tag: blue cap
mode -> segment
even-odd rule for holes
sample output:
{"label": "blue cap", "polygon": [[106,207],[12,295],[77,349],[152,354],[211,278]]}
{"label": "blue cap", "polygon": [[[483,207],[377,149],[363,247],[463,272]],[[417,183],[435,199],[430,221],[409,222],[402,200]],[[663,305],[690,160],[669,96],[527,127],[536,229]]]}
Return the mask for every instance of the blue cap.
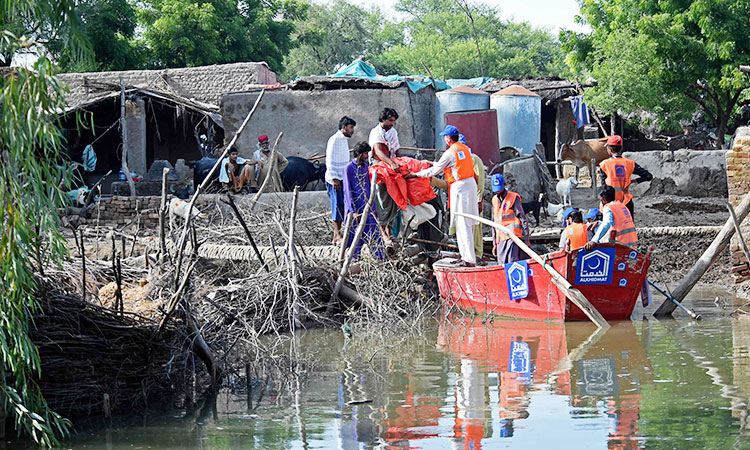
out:
{"label": "blue cap", "polygon": [[591,208],[583,217],[584,220],[593,219],[598,215],[599,211],[597,208]]}
{"label": "blue cap", "polygon": [[577,210],[576,209],[576,208],[571,207],[564,209],[562,221],[562,225],[561,225],[563,228],[566,227],[566,220],[571,213]]}
{"label": "blue cap", "polygon": [[465,136],[463,134],[459,134],[459,137],[458,142],[465,144],[467,143],[466,140]]}
{"label": "blue cap", "polygon": [[505,180],[504,175],[500,174],[494,174],[491,179],[491,183],[492,191],[495,192],[500,192],[504,190],[505,188]]}
{"label": "blue cap", "polygon": [[458,135],[460,134],[458,129],[454,126],[450,125],[446,125],[445,129],[440,133],[440,136],[451,135]]}

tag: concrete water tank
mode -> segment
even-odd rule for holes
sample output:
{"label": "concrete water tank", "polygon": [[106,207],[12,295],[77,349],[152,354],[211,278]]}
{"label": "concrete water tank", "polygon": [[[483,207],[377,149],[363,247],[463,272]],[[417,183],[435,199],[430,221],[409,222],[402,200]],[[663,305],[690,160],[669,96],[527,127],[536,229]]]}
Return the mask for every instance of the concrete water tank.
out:
{"label": "concrete water tank", "polygon": [[443,139],[439,134],[445,128],[445,114],[449,112],[487,110],[490,108],[490,97],[488,93],[466,86],[462,86],[448,90],[441,91],[436,94],[437,112],[435,118],[435,148],[444,148]]}
{"label": "concrete water tank", "polygon": [[532,154],[536,145],[540,140],[541,116],[541,97],[521,86],[514,85],[492,94],[490,101],[491,108],[497,111],[499,148],[511,146],[520,150],[522,154]]}

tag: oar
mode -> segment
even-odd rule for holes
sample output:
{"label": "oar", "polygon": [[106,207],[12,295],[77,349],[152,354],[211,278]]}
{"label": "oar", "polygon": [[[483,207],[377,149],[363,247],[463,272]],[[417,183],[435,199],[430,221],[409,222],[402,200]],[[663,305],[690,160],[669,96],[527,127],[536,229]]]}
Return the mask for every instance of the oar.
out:
{"label": "oar", "polygon": [[541,265],[551,276],[552,281],[559,289],[565,293],[566,297],[583,311],[589,319],[601,328],[609,328],[609,324],[590,302],[586,298],[580,291],[576,289],[558,272],[550,265],[545,262],[540,255],[539,255],[530,248],[508,228],[489,220],[473,215],[456,212],[454,214],[475,220],[495,228],[506,234],[515,243],[535,261]]}
{"label": "oar", "polygon": [[655,288],[659,292],[663,295],[669,300],[670,300],[678,307],[685,311],[689,316],[695,320],[701,320],[702,318],[700,315],[690,310],[674,298],[672,295],[658,287],[657,285],[650,281],[651,280],[646,279],[649,285]]}

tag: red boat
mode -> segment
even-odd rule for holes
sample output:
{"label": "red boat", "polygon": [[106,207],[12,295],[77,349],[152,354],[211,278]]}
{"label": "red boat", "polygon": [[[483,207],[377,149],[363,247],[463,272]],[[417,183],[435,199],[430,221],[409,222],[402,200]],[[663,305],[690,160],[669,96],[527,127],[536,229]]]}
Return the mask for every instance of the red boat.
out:
{"label": "red boat", "polygon": [[[518,319],[541,320],[564,320],[568,321],[587,320],[586,315],[576,306],[566,299],[565,295],[552,281],[551,275],[539,264],[533,260],[519,261],[505,266],[493,263],[486,266],[458,267],[443,259],[433,265],[441,295],[449,307],[458,307],[466,310]],[[650,252],[639,251],[619,243],[599,244],[588,252],[582,249],[571,252],[560,251],[544,255],[546,261],[584,295],[606,320],[624,320],[630,317],[646,277],[651,261]]]}

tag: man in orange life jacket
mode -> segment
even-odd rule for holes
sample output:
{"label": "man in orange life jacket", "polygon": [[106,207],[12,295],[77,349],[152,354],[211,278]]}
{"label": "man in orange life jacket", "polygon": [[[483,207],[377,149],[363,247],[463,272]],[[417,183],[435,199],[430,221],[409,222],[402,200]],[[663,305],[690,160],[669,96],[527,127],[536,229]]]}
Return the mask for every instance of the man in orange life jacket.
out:
{"label": "man in orange life jacket", "polygon": [[560,248],[570,251],[576,250],[583,247],[589,240],[589,234],[585,223],[584,222],[582,213],[578,210],[574,210],[566,217],[566,225],[567,225],[562,234],[560,242]]}
{"label": "man in orange life jacket", "polygon": [[[505,177],[501,174],[494,174],[491,180],[491,187],[495,194],[492,198],[493,216],[493,221],[510,229],[515,235],[523,240],[528,244],[529,240],[529,225],[524,212],[520,195],[514,192],[505,189]],[[493,254],[497,256],[498,263],[505,264],[529,258],[512,239],[502,232],[495,230],[495,237],[493,245]]]}
{"label": "man in orange life jacket", "polygon": [[634,247],[638,244],[636,229],[628,208],[619,201],[615,200],[615,190],[610,186],[606,186],[600,193],[602,208],[603,219],[597,228],[591,241],[587,242],[584,248],[589,251],[596,243],[617,242]]}
{"label": "man in orange life jacket", "polygon": [[[621,136],[617,135],[613,135],[608,138],[607,143],[607,149],[610,157],[599,164],[600,170],[599,172],[602,184],[614,187],[616,199],[626,205],[629,210],[632,218],[634,216],[633,196],[628,189],[631,183],[637,183],[649,181],[653,179],[653,175],[633,161],[621,156],[623,142]],[[632,179],[633,174],[640,177],[636,179]]]}
{"label": "man in orange life jacket", "polygon": [[476,258],[473,239],[473,227],[479,223],[475,220],[456,215],[457,212],[478,216],[477,188],[471,152],[468,146],[459,142],[459,130],[451,125],[447,125],[441,134],[444,138],[445,144],[447,149],[433,166],[422,170],[416,173],[410,173],[407,177],[415,177],[430,178],[442,172],[449,185],[449,202],[451,214],[450,227],[456,227],[456,239],[461,257],[457,263],[462,266],[471,266],[476,264]]}

